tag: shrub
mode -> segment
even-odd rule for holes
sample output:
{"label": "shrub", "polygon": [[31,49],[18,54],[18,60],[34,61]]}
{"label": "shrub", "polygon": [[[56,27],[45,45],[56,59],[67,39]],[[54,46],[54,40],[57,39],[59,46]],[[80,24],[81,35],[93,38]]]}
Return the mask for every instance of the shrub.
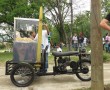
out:
{"label": "shrub", "polygon": [[103,56],[103,61],[106,62],[110,61],[110,57],[109,53],[104,53]]}
{"label": "shrub", "polygon": [[0,49],[4,49],[5,47],[5,45],[4,44],[0,44]]}

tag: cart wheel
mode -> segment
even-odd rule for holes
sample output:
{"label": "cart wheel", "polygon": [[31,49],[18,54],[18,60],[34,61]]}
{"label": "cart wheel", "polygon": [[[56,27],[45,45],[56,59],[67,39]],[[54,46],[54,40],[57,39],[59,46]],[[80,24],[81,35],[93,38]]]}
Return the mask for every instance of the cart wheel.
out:
{"label": "cart wheel", "polygon": [[29,85],[33,82],[34,78],[34,70],[31,65],[23,63],[19,64],[14,67],[13,67],[10,77],[13,84],[19,87],[24,87]]}
{"label": "cart wheel", "polygon": [[78,71],[76,74],[76,75],[80,80],[85,81],[90,81],[91,79],[91,62],[87,60],[84,60],[78,63],[81,64],[81,68],[79,64]]}

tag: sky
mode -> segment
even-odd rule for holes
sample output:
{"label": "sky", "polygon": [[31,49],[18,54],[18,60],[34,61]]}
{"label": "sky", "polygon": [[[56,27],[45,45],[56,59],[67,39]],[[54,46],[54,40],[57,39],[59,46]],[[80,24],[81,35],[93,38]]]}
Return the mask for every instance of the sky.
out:
{"label": "sky", "polygon": [[[90,1],[92,0],[72,0],[73,4],[72,2],[73,6],[73,19],[74,17],[74,16],[80,13],[80,14],[84,12],[85,11],[90,11],[91,3]],[[71,18],[71,10],[70,13],[68,16],[68,18],[67,16],[65,21],[70,22]],[[69,0],[66,1],[69,3]]]}
{"label": "sky", "polygon": [[90,7],[91,5],[90,0],[72,0],[73,2],[73,7],[76,9],[72,10],[75,12],[73,13],[79,13],[83,12],[87,10],[88,11],[90,11]]}

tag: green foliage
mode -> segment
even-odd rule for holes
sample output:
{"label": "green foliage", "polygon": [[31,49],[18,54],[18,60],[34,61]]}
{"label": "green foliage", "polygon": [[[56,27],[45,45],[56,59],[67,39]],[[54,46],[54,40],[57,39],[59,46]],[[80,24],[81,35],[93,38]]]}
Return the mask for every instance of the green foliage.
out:
{"label": "green foliage", "polygon": [[60,40],[59,39],[59,34],[57,30],[55,29],[54,29],[50,32],[52,32],[52,36],[51,39],[53,43],[54,45],[54,43],[58,44]]}
{"label": "green foliage", "polygon": [[[105,18],[108,13],[110,13],[110,0],[101,0],[102,10],[101,9],[102,14],[102,18]],[[102,30],[102,32],[103,36],[107,35],[105,34],[109,32],[106,30]]]}
{"label": "green foliage", "polygon": [[[89,21],[87,17],[87,13],[83,15],[78,15],[78,17],[76,17],[76,19],[73,25],[73,30],[74,31],[70,32],[70,24],[69,26],[63,23],[65,23],[65,18],[69,15],[67,14],[69,10],[69,4],[66,3],[66,0],[48,0],[50,1],[46,0],[0,0],[0,23],[4,23],[3,22],[8,24],[9,25],[13,26],[14,17],[18,17],[31,18],[39,18],[39,9],[41,5],[45,8],[46,12],[50,12],[48,13],[52,15],[52,20],[50,20],[49,22],[50,24],[50,21],[53,21],[52,22],[57,29],[53,29],[56,31],[51,31],[55,33],[56,34],[52,34],[55,36],[52,36],[53,40],[53,42],[59,42],[59,40],[61,40],[65,42],[67,38],[65,37],[69,37],[71,33],[78,32],[78,34],[81,30],[85,32],[86,35],[89,35],[89,23],[88,23]],[[49,18],[47,19],[44,14],[43,19],[43,21],[46,22],[50,19]],[[58,3],[59,2],[61,3]],[[66,10],[68,11],[65,11]],[[56,36],[57,35],[59,36]]]}
{"label": "green foliage", "polygon": [[110,1],[108,0],[102,0],[102,4],[101,2],[102,6],[102,11],[104,15],[105,15],[110,12]]}
{"label": "green foliage", "polygon": [[74,25],[73,28],[74,26],[73,30],[74,28],[73,32],[79,34],[81,32],[87,37],[91,36],[90,35],[90,12],[88,11],[85,12],[81,14],[78,14],[76,17],[75,21],[73,25]]}
{"label": "green foliage", "polygon": [[38,14],[39,16],[38,12],[39,14],[39,9],[42,4],[43,1],[39,0],[0,0],[0,23],[4,23],[2,22],[9,24],[9,25],[13,25],[14,17],[18,17],[31,18],[38,18],[39,17]]}
{"label": "green foliage", "polygon": [[0,49],[4,49],[5,47],[5,45],[1,44],[0,45]]}
{"label": "green foliage", "polygon": [[[11,52],[0,52],[0,62],[4,62],[8,60],[12,60],[13,58],[13,53]],[[109,62],[110,61],[110,57],[109,53],[104,52],[103,57],[104,62]],[[53,55],[50,55],[48,61],[49,59],[49,63],[51,63],[52,61],[52,64],[54,59]],[[71,58],[72,60],[77,61],[78,59],[78,57],[76,56],[72,56]],[[68,51],[67,47],[63,47],[63,52],[64,52]]]}
{"label": "green foliage", "polygon": [[[13,38],[12,36],[14,21],[14,17],[31,18],[39,18],[39,12],[40,6],[41,6],[45,3],[44,1],[46,0],[0,0],[0,24],[3,23],[5,23],[6,24],[7,32],[10,32],[6,34],[8,35],[4,34],[6,35],[3,35],[10,38],[11,39],[7,41],[5,40],[7,39],[2,37],[4,36],[0,35],[0,39],[1,38],[6,42],[12,42]],[[9,26],[13,27],[10,29],[7,27]],[[1,29],[5,30],[4,28]]]}
{"label": "green foliage", "polygon": [[13,58],[13,53],[7,52],[3,52],[5,53],[0,53],[0,62],[3,63],[9,60],[12,60]]}
{"label": "green foliage", "polygon": [[108,53],[104,53],[103,56],[103,61],[106,62],[110,61],[110,54]]}
{"label": "green foliage", "polygon": [[71,35],[71,33],[74,31],[71,32],[70,30],[71,24],[64,24],[64,29],[68,39]]}
{"label": "green foliage", "polygon": [[59,37],[60,41],[65,42],[66,40],[66,34],[64,29],[64,25],[65,19],[68,15],[69,13],[68,14],[69,10],[69,4],[67,4],[66,0],[48,0],[50,1],[46,0],[46,2],[45,6],[47,10],[47,11],[52,17],[51,21],[50,18],[47,17],[54,25],[56,29],[58,32],[60,39]]}

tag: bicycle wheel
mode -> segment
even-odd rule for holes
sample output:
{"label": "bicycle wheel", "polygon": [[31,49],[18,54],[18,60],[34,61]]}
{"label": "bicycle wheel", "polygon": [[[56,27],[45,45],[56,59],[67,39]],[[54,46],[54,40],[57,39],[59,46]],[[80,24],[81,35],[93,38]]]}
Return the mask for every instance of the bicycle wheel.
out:
{"label": "bicycle wheel", "polygon": [[29,85],[33,82],[34,78],[34,71],[31,65],[23,63],[16,65],[13,69],[10,76],[11,80],[13,84],[19,87],[24,87]]}
{"label": "bicycle wheel", "polygon": [[78,70],[76,73],[76,75],[80,80],[85,81],[90,81],[91,79],[91,62],[87,60],[83,60],[80,62],[78,63],[82,65],[79,65]]}

